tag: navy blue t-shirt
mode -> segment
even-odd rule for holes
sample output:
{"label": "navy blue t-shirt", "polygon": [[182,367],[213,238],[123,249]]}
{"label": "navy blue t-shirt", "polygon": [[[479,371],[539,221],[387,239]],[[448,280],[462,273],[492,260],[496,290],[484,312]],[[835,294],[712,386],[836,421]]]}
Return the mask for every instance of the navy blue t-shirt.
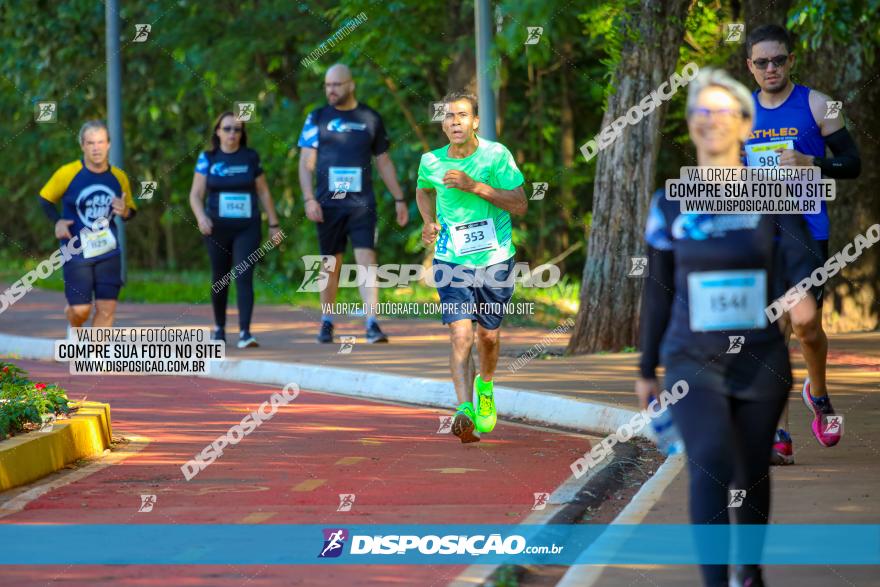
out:
{"label": "navy blue t-shirt", "polygon": [[259,222],[260,214],[255,184],[256,178],[263,174],[259,157],[255,150],[246,147],[242,147],[232,153],[226,153],[219,149],[201,153],[195,167],[195,172],[206,176],[207,193],[205,210],[208,216],[213,220],[221,219],[233,223]]}
{"label": "navy blue t-shirt", "polygon": [[298,141],[298,146],[317,149],[315,197],[323,207],[375,207],[375,198],[372,185],[372,157],[381,155],[389,149],[390,143],[380,115],[366,105],[359,104],[355,109],[343,111],[329,105],[316,109],[308,115]]}
{"label": "navy blue t-shirt", "polygon": [[[722,214],[680,214],[680,202],[666,200],[664,190],[659,190],[654,195],[649,212],[645,236],[649,248],[648,275],[644,290],[641,322],[642,354],[640,366],[643,376],[652,378],[654,369],[664,356],[685,355],[706,359],[726,354],[732,336],[744,336],[744,353],[752,346],[773,342],[784,343],[778,324],[767,319],[763,309],[785,292],[786,288],[811,274],[817,265],[818,251],[802,215]],[[733,319],[739,308],[755,310],[748,319]],[[751,292],[764,292],[756,300]]]}

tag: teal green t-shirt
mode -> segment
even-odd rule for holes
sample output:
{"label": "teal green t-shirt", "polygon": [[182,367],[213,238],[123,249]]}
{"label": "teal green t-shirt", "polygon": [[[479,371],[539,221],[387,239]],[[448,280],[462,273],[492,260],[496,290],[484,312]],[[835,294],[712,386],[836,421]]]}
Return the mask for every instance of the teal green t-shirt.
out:
{"label": "teal green t-shirt", "polygon": [[504,145],[478,137],[478,147],[473,154],[465,158],[451,158],[447,155],[449,144],[423,155],[420,162],[417,184],[419,188],[436,190],[437,220],[441,227],[435,246],[435,259],[473,267],[483,267],[509,260],[516,252],[513,244],[510,214],[475,194],[443,186],[443,176],[450,170],[460,170],[475,180],[497,189],[512,190],[522,185],[524,179],[510,152]]}

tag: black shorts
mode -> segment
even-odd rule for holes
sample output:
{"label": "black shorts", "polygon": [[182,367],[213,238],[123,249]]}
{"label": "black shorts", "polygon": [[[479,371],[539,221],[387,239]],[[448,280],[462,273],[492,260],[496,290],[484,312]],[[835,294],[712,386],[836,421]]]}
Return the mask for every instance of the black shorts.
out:
{"label": "black shorts", "polygon": [[[814,240],[812,245],[814,260],[812,263],[814,269],[823,266],[829,257],[829,240]],[[783,295],[791,288],[798,284],[789,282],[785,275],[786,271],[773,271],[774,278],[772,281],[774,288],[773,294],[774,299]],[[824,300],[824,284],[817,287],[811,286],[809,290],[815,299],[818,307],[821,308]],[[782,263],[781,259],[777,259],[777,263]]]}
{"label": "black shorts", "polygon": [[[512,257],[506,261],[483,268],[487,275],[497,282],[495,286],[484,283],[478,286],[475,282],[475,269],[440,260],[433,259],[433,280],[436,285],[441,304],[442,323],[446,325],[460,320],[471,319],[487,330],[494,330],[500,327],[505,314],[505,307],[510,301],[514,292],[512,273],[515,263]],[[461,277],[452,274],[458,267]]]}
{"label": "black shorts", "polygon": [[117,300],[122,284],[121,271],[121,255],[115,254],[107,258],[97,261],[87,260],[78,260],[65,263],[63,267],[63,275],[65,287],[65,296],[69,305],[78,305],[91,304],[93,300],[93,294],[95,300]]}
{"label": "black shorts", "polygon": [[353,248],[374,249],[376,234],[377,216],[375,208],[369,207],[326,207],[322,206],[323,222],[317,223],[320,251],[321,255],[335,255],[345,252],[347,240],[351,240]]}

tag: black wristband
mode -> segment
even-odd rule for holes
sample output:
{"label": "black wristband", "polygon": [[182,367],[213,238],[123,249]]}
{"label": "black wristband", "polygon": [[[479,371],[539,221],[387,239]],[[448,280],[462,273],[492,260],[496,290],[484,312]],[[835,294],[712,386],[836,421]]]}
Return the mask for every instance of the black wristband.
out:
{"label": "black wristband", "polygon": [[269,228],[278,228],[281,226],[278,224],[269,224]]}
{"label": "black wristband", "polygon": [[397,203],[403,203],[406,201],[403,199],[395,199],[393,200]]}

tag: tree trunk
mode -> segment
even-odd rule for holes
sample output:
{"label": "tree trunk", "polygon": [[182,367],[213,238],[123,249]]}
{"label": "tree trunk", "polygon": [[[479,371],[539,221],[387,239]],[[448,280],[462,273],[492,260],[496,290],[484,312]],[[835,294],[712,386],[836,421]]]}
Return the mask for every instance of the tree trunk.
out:
{"label": "tree trunk", "polygon": [[465,90],[477,94],[475,52],[473,40],[475,36],[473,10],[473,5],[459,0],[449,0],[447,6],[447,38],[451,40],[450,46],[455,53],[453,60],[447,72],[447,91]]}
{"label": "tree trunk", "polygon": [[[571,68],[567,65],[573,62],[572,56],[573,51],[571,42],[565,42],[562,46],[562,58],[564,66],[560,68],[561,76],[560,109],[560,154],[563,168],[569,170],[574,167],[575,149],[574,114],[569,86],[571,81]],[[571,173],[563,173],[561,177],[559,214],[565,226],[573,226],[574,218],[572,212],[578,209],[572,185]],[[566,250],[570,247],[568,231],[562,231],[559,236],[558,247],[560,251]]]}
{"label": "tree trunk", "polygon": [[172,212],[172,214],[165,214],[163,218],[159,221],[161,222],[165,238],[166,258],[166,267],[173,270],[177,268],[177,260],[175,246],[173,220],[175,216]]}
{"label": "tree trunk", "polygon": [[[641,280],[627,277],[633,256],[640,256],[644,250],[642,235],[650,196],[655,186],[656,158],[663,138],[660,133],[666,105],[662,105],[634,125],[626,126],[621,135],[598,155],[594,192],[593,219],[581,289],[580,305],[567,353],[584,353],[619,349],[636,344]],[[615,92],[609,98],[602,124],[603,128],[635,106],[674,73],[684,30],[684,24],[689,4],[687,0],[643,0],[626,16],[624,39],[620,60],[614,75]]]}

